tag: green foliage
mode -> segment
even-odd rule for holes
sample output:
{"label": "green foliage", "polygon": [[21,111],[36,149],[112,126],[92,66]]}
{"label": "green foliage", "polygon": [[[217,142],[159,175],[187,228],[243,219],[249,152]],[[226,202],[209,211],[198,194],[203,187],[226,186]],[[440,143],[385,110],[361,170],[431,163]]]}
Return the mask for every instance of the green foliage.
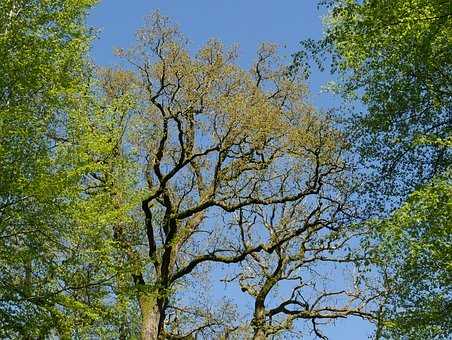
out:
{"label": "green foliage", "polygon": [[[275,48],[266,44],[259,52],[259,60],[250,74],[233,64],[235,51],[225,52],[219,42],[211,41],[192,59],[172,27],[161,26],[158,14],[152,30],[138,33],[143,45],[132,53],[118,51],[139,69],[136,74],[123,70],[95,69],[87,62],[90,35],[83,21],[94,0],[5,0],[0,3],[0,240],[0,338],[134,338],[139,332],[139,300],[143,316],[159,311],[163,327],[170,299],[176,300],[177,283],[202,262],[240,263],[248,254],[261,252],[266,247],[246,245],[241,256],[219,255],[220,251],[201,248],[193,236],[216,206],[230,213],[249,206],[268,205],[302,199],[305,191],[290,196],[288,191],[310,184],[304,181],[311,165],[316,174],[314,186],[323,184],[317,172],[325,167],[342,168],[341,135],[322,122],[304,102],[305,87],[298,77],[289,78],[285,68],[271,69]],[[326,38],[319,43],[305,42],[315,53],[332,52],[332,67],[342,76],[337,89],[347,96],[358,96],[369,107],[369,113],[355,119],[359,149],[385,177],[372,183],[389,195],[411,192],[404,204],[387,218],[376,221],[371,243],[377,240],[373,259],[385,276],[386,298],[382,316],[383,336],[414,339],[447,337],[450,326],[451,230],[450,135],[449,4],[441,0],[371,1],[327,0],[331,13],[326,21]],[[184,322],[190,326],[210,314],[202,313]],[[271,181],[282,188],[273,195]],[[304,52],[296,56],[299,64],[308,55]],[[284,171],[282,185],[274,175]],[[216,242],[227,243],[220,231]],[[135,57],[144,57],[142,65],[136,63]],[[155,60],[148,59],[149,48]],[[174,320],[174,327],[184,328]],[[210,141],[214,147],[205,150]]]}
{"label": "green foliage", "polygon": [[366,202],[375,215],[379,208],[390,211],[398,200],[407,200],[387,218],[383,217],[372,224],[375,228],[370,243],[376,240],[375,259],[383,274],[386,291],[383,318],[383,335],[390,338],[405,339],[421,339],[448,338],[452,324],[450,295],[451,263],[451,192],[450,171],[451,95],[450,2],[441,0],[326,0],[321,2],[330,10],[325,19],[325,36],[320,42],[311,40],[301,43],[305,49],[296,55],[295,66],[307,65],[311,55],[321,68],[329,60],[332,72],[338,74],[338,82],[330,86],[346,99],[359,100],[366,106],[367,112],[354,116],[351,120],[352,141],[361,155],[368,180],[365,191],[372,199]]}
{"label": "green foliage", "polygon": [[85,58],[91,37],[84,25],[85,14],[94,1],[7,1],[0,4],[0,165],[0,338],[34,338],[55,335],[65,338],[94,334],[115,338],[115,332],[124,321],[122,311],[130,305],[128,301],[117,301],[109,297],[114,290],[122,289],[114,279],[122,258],[115,243],[111,240],[112,224],[131,218],[121,210],[113,209],[111,192],[113,186],[119,193],[132,185],[133,180],[121,176],[121,184],[113,185],[114,179],[106,186],[92,190],[90,176],[107,169],[118,179],[126,164],[119,160],[113,170],[109,158],[116,148],[121,125],[116,123],[117,131],[105,129],[107,122],[114,124],[113,106],[126,112],[131,100],[125,96],[117,100],[122,106],[92,97],[89,77],[91,72]]}
{"label": "green foliage", "polygon": [[385,307],[385,329],[384,333],[388,338],[415,339],[446,339],[450,333],[452,305],[451,297],[452,261],[452,188],[449,172],[448,176],[440,176],[412,193],[400,209],[396,210],[392,216],[385,220],[380,221],[376,224],[375,237],[379,240],[379,244],[375,250],[375,261],[384,271],[386,279],[386,284],[389,291],[388,300]]}
{"label": "green foliage", "polygon": [[[362,99],[369,112],[354,118],[351,125],[359,138],[362,155],[376,168],[374,173],[383,174],[373,186],[389,194],[405,194],[447,167],[450,162],[450,154],[444,146],[416,143],[417,138],[424,137],[446,139],[451,130],[450,107],[451,103],[450,42],[451,33],[450,16],[450,2],[441,0],[369,0],[365,1],[345,0],[324,1],[331,8],[325,19],[325,36],[320,42],[306,41],[302,45],[306,48],[296,56],[296,64],[306,63],[311,51],[317,61],[323,65],[325,60],[329,60],[333,71],[339,75],[339,82],[334,87],[345,97]],[[390,185],[395,180],[399,181],[397,186]],[[371,161],[379,159],[378,166]]]}

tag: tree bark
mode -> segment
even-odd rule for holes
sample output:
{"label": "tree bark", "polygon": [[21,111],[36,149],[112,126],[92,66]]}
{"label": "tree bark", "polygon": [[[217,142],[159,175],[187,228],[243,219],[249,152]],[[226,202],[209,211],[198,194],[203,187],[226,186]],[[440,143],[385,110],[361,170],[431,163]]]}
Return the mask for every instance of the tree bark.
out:
{"label": "tree bark", "polygon": [[264,330],[259,328],[260,329],[255,329],[255,333],[253,339],[254,340],[265,340],[266,338]]}
{"label": "tree bark", "polygon": [[142,318],[141,333],[141,340],[157,340],[159,337],[159,330],[160,315],[156,297],[151,296],[147,295],[142,295],[139,299],[140,306]]}
{"label": "tree bark", "polygon": [[264,302],[259,299],[256,300],[255,311],[252,323],[253,324],[254,332],[253,340],[265,340],[266,338],[265,332],[263,327],[265,322],[265,309],[263,303]]}

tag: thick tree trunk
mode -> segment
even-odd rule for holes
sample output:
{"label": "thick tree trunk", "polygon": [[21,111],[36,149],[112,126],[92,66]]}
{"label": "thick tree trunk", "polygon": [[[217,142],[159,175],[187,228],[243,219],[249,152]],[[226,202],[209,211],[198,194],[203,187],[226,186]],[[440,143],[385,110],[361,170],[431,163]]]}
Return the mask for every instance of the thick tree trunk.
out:
{"label": "thick tree trunk", "polygon": [[142,295],[139,299],[140,308],[142,317],[141,332],[141,340],[157,340],[159,336],[159,329],[160,315],[157,303],[157,299],[155,297],[147,295]]}
{"label": "thick tree trunk", "polygon": [[263,329],[255,329],[255,331],[254,335],[253,340],[265,340],[266,338],[265,333]]}
{"label": "thick tree trunk", "polygon": [[265,323],[265,311],[263,303],[263,299],[262,302],[260,298],[256,300],[255,310],[253,318],[252,323],[254,329],[254,333],[253,340],[265,340],[266,338],[265,332],[263,327]]}

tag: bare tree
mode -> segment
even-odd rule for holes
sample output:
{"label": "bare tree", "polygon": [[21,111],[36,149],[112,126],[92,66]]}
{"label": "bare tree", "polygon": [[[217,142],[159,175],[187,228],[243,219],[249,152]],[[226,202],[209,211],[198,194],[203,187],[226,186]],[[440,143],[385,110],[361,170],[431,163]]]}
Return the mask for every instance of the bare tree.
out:
{"label": "bare tree", "polygon": [[[342,158],[344,146],[341,136],[327,117],[316,112],[306,101],[306,88],[301,77],[289,73],[287,67],[280,65],[273,45],[262,45],[252,71],[245,71],[235,64],[236,50],[225,51],[218,41],[209,41],[193,58],[187,50],[185,41],[176,29],[157,13],[150,17],[145,28],[138,31],[138,46],[128,51],[118,51],[135,69],[141,91],[137,111],[141,119],[128,143],[137,147],[137,162],[142,168],[143,197],[141,207],[147,244],[140,244],[139,239],[132,242],[127,234],[137,232],[130,227],[116,227],[115,238],[125,252],[141,311],[143,339],[174,338],[192,338],[208,329],[217,328],[223,338],[228,338],[236,329],[222,321],[219,312],[185,307],[177,303],[175,297],[190,277],[207,264],[243,264],[243,268],[255,268],[255,278],[247,277],[246,270],[239,275],[243,289],[256,298],[255,310],[252,322],[257,340],[277,332],[296,319],[310,319],[317,333],[317,320],[352,315],[367,316],[352,293],[321,291],[304,279],[294,288],[291,296],[274,308],[267,307],[264,302],[270,291],[282,280],[296,280],[304,268],[309,270],[312,262],[333,260],[322,254],[341,249],[339,212],[343,211],[337,187],[345,168]],[[351,305],[329,307],[323,303],[326,298],[340,295],[350,297]],[[309,304],[300,293],[307,286],[318,293],[315,301]],[[180,325],[182,315],[193,315],[192,329]],[[342,262],[337,256],[334,261]]]}
{"label": "bare tree", "polygon": [[266,244],[261,252],[251,254],[241,264],[241,269],[231,277],[239,283],[242,290],[254,299],[254,310],[250,324],[254,332],[253,339],[266,339],[272,336],[286,334],[292,331],[301,332],[307,329],[317,337],[327,339],[318,325],[353,316],[373,321],[374,301],[378,295],[372,295],[360,281],[359,266],[365,258],[358,250],[353,249],[362,233],[359,229],[350,227],[347,214],[348,210],[343,201],[337,201],[323,191],[309,204],[305,201],[279,204],[265,210],[258,207],[257,211],[248,210],[240,213],[237,225],[244,237],[243,242],[249,244],[256,238],[256,233],[253,229],[259,228],[259,235],[267,233]]}

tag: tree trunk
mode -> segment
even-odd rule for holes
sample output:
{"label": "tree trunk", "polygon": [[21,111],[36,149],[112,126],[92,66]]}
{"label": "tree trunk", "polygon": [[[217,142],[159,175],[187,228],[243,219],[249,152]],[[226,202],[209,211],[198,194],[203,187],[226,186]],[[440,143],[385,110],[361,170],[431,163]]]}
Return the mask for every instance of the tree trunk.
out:
{"label": "tree trunk", "polygon": [[259,299],[256,300],[255,310],[253,318],[252,323],[254,329],[254,333],[253,340],[264,340],[266,339],[265,330],[264,332],[265,316],[265,311],[263,303],[263,300]]}
{"label": "tree trunk", "polygon": [[159,308],[158,310],[157,300],[155,297],[147,295],[142,295],[139,299],[140,306],[142,318],[141,331],[141,340],[157,340],[159,335],[158,332],[160,317]]}
{"label": "tree trunk", "polygon": [[265,340],[266,338],[265,333],[263,329],[255,329],[255,331],[254,335],[253,340]]}

